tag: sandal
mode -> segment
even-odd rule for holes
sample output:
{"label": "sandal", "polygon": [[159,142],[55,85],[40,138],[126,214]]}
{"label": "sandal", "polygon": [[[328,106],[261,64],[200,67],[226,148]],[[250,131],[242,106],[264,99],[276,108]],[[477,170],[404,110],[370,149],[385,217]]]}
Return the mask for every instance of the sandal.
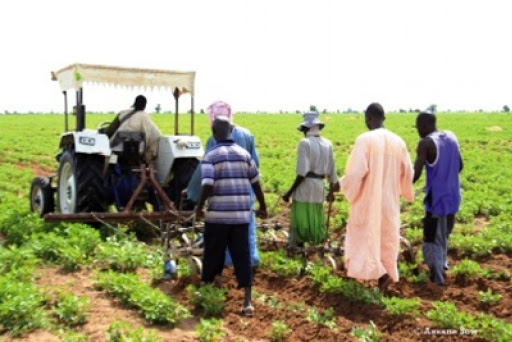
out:
{"label": "sandal", "polygon": [[242,308],[241,310],[241,314],[247,317],[252,317],[254,314],[254,307],[252,305],[248,305],[248,306]]}

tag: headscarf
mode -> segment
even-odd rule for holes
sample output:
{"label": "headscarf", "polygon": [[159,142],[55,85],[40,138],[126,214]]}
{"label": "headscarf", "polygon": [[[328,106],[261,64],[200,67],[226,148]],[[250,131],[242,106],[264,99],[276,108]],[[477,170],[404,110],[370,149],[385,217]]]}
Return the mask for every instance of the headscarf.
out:
{"label": "headscarf", "polygon": [[234,113],[233,113],[230,105],[222,101],[217,101],[212,104],[207,108],[207,112],[209,117],[210,125],[211,125],[217,116],[224,116],[228,118],[231,123],[233,123],[233,121]]}

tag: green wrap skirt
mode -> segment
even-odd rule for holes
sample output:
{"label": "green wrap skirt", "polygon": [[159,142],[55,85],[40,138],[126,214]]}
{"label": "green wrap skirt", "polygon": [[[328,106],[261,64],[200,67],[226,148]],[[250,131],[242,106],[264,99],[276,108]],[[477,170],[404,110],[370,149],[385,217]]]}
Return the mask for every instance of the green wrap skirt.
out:
{"label": "green wrap skirt", "polygon": [[325,239],[326,231],[325,222],[325,216],[322,203],[306,203],[294,201],[293,200],[291,208],[291,227],[290,242],[293,246],[298,243],[321,244]]}

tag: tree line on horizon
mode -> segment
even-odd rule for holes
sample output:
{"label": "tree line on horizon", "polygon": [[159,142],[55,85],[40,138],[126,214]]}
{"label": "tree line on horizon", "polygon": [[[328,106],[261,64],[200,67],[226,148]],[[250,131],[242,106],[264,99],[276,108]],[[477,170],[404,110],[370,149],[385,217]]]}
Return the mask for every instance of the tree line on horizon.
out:
{"label": "tree line on horizon", "polygon": [[[365,110],[355,110],[351,108],[344,110],[329,111],[328,109],[318,110],[318,107],[314,105],[310,105],[309,110],[312,111],[316,111],[322,114],[354,114],[363,113]],[[292,111],[284,110],[280,110],[277,112],[263,111],[258,110],[254,111],[238,111],[238,113],[245,114],[303,114],[305,111],[296,110]],[[11,111],[5,110],[0,113],[2,115],[22,115],[26,114],[30,115],[39,114],[63,114],[65,113],[52,111],[48,112],[35,112],[31,111],[25,112]],[[480,113],[487,112],[482,109],[472,111],[466,110],[454,110],[448,109],[448,110],[441,111],[445,113]],[[419,113],[423,110],[410,108],[408,109],[401,109],[388,111],[390,113]],[[169,111],[162,111],[160,104],[158,104],[154,109],[154,114],[172,114],[175,112]],[[117,113],[114,111],[105,111],[93,112],[89,111],[88,114],[107,114],[112,115]],[[435,113],[437,112],[437,105],[432,104],[425,110]],[[504,105],[500,112],[506,113],[510,113],[511,109],[508,105]],[[200,109],[199,113],[195,114],[205,114],[204,109]],[[185,113],[179,113],[182,114],[191,114],[190,110]],[[69,114],[73,116],[73,113]]]}

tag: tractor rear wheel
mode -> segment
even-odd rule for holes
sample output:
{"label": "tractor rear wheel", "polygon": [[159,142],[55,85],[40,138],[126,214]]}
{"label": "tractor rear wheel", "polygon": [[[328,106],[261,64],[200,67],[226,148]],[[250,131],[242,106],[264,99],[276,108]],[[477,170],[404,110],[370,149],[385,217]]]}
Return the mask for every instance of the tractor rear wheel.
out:
{"label": "tractor rear wheel", "polygon": [[[173,201],[176,207],[179,208],[179,203],[181,199],[181,192],[187,187],[190,180],[196,168],[199,163],[199,160],[195,158],[179,158],[175,159],[171,170],[173,177],[169,184],[168,188],[165,189],[171,201]],[[184,206],[183,210],[191,210],[191,208],[185,208]]]}
{"label": "tractor rear wheel", "polygon": [[82,212],[106,212],[106,194],[103,173],[105,159],[103,156],[86,154],[76,154],[71,150],[65,150],[60,158],[60,164],[58,174],[58,186],[57,191],[58,207],[60,212],[66,214],[70,214]]}
{"label": "tractor rear wheel", "polygon": [[30,197],[30,207],[31,211],[36,212],[42,218],[46,213],[53,212],[55,207],[53,190],[51,187],[51,182],[49,178],[45,177],[37,177],[33,179],[31,184]]}

